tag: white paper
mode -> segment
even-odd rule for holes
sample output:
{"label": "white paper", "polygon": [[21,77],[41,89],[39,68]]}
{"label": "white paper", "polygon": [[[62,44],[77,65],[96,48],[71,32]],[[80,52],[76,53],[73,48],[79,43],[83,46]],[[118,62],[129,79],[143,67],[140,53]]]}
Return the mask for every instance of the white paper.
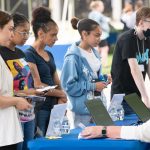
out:
{"label": "white paper", "polygon": [[84,139],[81,135],[81,133],[78,134],[78,139]]}
{"label": "white paper", "polygon": [[43,88],[37,89],[36,90],[36,91],[41,92],[47,91],[51,89],[54,89],[58,86],[56,85],[52,86],[48,86]]}
{"label": "white paper", "polygon": [[113,96],[110,104],[108,110],[109,112],[112,108],[113,107],[115,106],[113,105],[117,105],[115,104],[120,105],[121,105],[121,104],[123,100],[123,97],[126,95],[123,93],[121,94],[114,94]]}
{"label": "white paper", "polygon": [[66,112],[67,104],[66,103],[64,104],[60,104],[54,105],[53,109],[51,111],[50,119],[48,127],[46,134],[46,136],[55,136],[53,128],[54,121],[57,119],[58,120],[59,118],[60,122],[61,123],[62,123],[64,116]]}

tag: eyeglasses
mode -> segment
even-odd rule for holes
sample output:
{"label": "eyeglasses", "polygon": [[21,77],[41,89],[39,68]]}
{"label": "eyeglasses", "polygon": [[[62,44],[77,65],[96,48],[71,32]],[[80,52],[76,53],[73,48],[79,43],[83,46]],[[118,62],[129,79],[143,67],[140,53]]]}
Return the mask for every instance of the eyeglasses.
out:
{"label": "eyeglasses", "polygon": [[13,31],[16,32],[23,36],[24,37],[29,36],[33,33],[29,32],[23,32],[15,30]]}
{"label": "eyeglasses", "polygon": [[150,20],[142,20],[149,23],[150,23]]}

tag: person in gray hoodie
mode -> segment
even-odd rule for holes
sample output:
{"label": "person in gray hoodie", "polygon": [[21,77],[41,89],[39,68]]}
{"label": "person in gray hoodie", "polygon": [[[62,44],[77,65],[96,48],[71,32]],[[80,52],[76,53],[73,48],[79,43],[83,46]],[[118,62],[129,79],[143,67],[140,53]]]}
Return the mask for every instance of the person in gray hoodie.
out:
{"label": "person in gray hoodie", "polygon": [[[78,20],[80,19],[74,17],[71,21],[72,25],[73,28],[78,30],[82,40],[71,45],[68,49],[67,53],[66,53],[64,62],[61,75],[61,83],[62,87],[66,93],[68,98],[68,109],[67,114],[72,116],[67,117],[70,119],[71,128],[73,128],[77,127],[80,122],[87,124],[90,122],[91,117],[84,103],[87,100],[92,99],[95,95],[95,94],[100,97],[101,95],[101,91],[107,86],[108,82],[101,82],[103,81],[94,82],[100,77],[101,73],[101,62],[99,54],[93,47],[97,47],[100,41],[100,37],[102,33],[102,31],[99,25],[96,21],[90,19],[86,19]],[[109,80],[111,80],[110,78],[109,76]]]}

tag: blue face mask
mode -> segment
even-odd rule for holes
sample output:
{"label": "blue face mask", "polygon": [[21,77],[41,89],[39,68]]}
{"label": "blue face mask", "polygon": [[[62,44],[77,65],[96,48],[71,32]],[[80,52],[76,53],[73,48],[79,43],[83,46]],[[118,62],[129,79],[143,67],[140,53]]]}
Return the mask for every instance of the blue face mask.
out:
{"label": "blue face mask", "polygon": [[145,30],[147,31],[143,31],[144,36],[146,37],[150,37],[150,29]]}

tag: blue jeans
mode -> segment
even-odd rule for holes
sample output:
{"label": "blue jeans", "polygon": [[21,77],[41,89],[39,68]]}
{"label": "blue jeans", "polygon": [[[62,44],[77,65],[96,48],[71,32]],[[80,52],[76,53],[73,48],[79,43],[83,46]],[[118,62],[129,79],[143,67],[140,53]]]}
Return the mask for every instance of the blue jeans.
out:
{"label": "blue jeans", "polygon": [[28,141],[33,139],[34,138],[35,124],[35,120],[34,120],[27,122],[23,122],[21,123],[24,137],[24,141],[23,142],[18,144],[17,146],[17,150],[28,150],[27,145]]}
{"label": "blue jeans", "polygon": [[35,121],[36,123],[36,137],[43,137],[47,134],[46,133],[48,126],[50,117],[51,109],[50,111],[44,110],[38,110],[40,111],[36,112],[35,116],[36,115]]}

